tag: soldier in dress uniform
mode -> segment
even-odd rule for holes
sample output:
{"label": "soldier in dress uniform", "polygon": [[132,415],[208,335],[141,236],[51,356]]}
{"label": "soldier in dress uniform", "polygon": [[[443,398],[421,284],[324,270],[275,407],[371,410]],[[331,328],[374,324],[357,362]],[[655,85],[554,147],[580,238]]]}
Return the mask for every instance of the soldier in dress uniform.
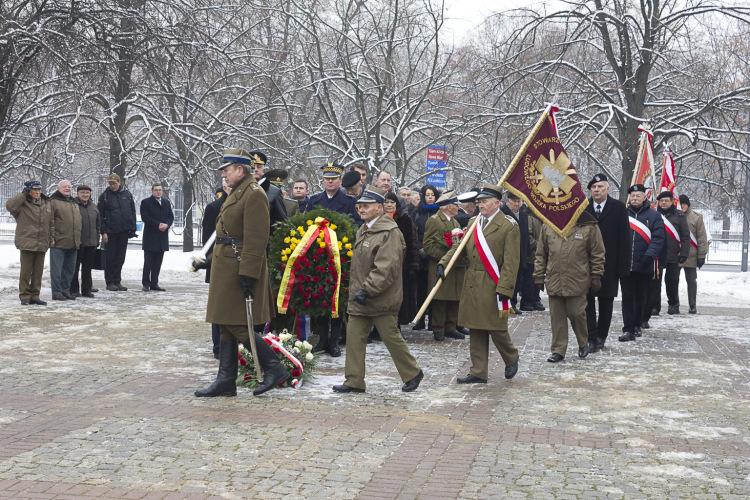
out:
{"label": "soldier in dress uniform", "polygon": [[235,396],[238,370],[238,342],[250,349],[249,334],[255,335],[257,353],[264,377],[252,394],[259,395],[271,389],[289,378],[289,374],[272,350],[257,333],[248,331],[245,298],[253,298],[252,311],[254,325],[263,325],[271,319],[273,310],[266,255],[270,222],[268,200],[263,189],[259,186],[252,174],[252,155],[243,149],[229,149],[224,152],[222,164],[219,168],[226,183],[232,190],[222,206],[216,222],[217,237],[213,251],[206,321],[220,325],[219,367],[216,379],[209,387],[194,392],[196,397]]}
{"label": "soldier in dress uniform", "polygon": [[358,230],[351,263],[348,307],[349,319],[347,331],[347,344],[345,370],[345,380],[342,384],[333,386],[333,390],[340,393],[365,392],[365,356],[368,336],[373,326],[377,327],[403,382],[402,391],[409,392],[417,389],[424,375],[402,337],[397,325],[397,317],[402,301],[402,271],[405,243],[397,224],[392,218],[384,215],[384,191],[373,187],[369,187],[357,201],[357,209],[364,223]]}
{"label": "soldier in dress uniform", "polygon": [[423,242],[423,248],[429,259],[428,266],[428,291],[434,287],[438,278],[443,276],[444,280],[441,287],[433,298],[431,324],[435,341],[443,341],[445,337],[457,339],[464,339],[465,335],[457,331],[459,301],[464,278],[465,261],[457,262],[448,276],[444,276],[444,267],[439,264],[440,259],[448,252],[453,244],[457,244],[460,238],[451,233],[462,230],[460,224],[456,217],[459,208],[458,199],[454,191],[446,191],[437,199],[438,212],[427,220]]}
{"label": "soldier in dress uniform", "polygon": [[299,203],[295,200],[292,199],[287,196],[284,187],[289,174],[285,169],[271,169],[266,172],[265,176],[269,179],[270,183],[278,188],[282,194],[282,198],[286,211],[288,217],[291,217],[295,215],[299,212]]}
{"label": "soldier in dress uniform", "polygon": [[[470,347],[471,367],[469,375],[456,379],[459,384],[476,383],[486,383],[488,376],[488,350],[490,337],[500,353],[505,363],[505,377],[510,380],[517,373],[519,356],[518,351],[514,346],[508,332],[508,319],[509,301],[514,289],[520,260],[520,231],[518,225],[512,217],[504,215],[500,210],[502,193],[497,185],[485,185],[476,197],[480,212],[479,220],[474,233],[464,236],[469,239],[463,250],[468,260],[460,301],[458,323],[470,329]],[[443,266],[447,265],[458,247],[454,246],[440,261]]]}
{"label": "soldier in dress uniform", "polygon": [[321,167],[324,190],[310,197],[306,209],[308,211],[318,207],[335,211],[340,213],[349,215],[355,223],[358,219],[358,216],[355,210],[355,199],[347,195],[345,191],[341,188],[342,182],[342,176],[344,172],[344,167],[336,162],[329,162]]}
{"label": "soldier in dress uniform", "polygon": [[252,173],[258,184],[266,193],[269,206],[270,224],[271,222],[270,231],[272,231],[276,224],[287,219],[288,217],[287,209],[283,199],[282,189],[271,183],[266,171],[267,157],[263,152],[256,150],[249,152],[252,160]]}

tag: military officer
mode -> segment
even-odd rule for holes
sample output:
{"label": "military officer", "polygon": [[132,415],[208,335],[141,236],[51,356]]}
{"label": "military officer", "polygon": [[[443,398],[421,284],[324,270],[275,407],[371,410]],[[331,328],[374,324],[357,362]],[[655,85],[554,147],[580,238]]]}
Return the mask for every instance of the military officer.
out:
{"label": "military officer", "polygon": [[[463,250],[468,259],[460,301],[458,322],[470,329],[470,347],[471,367],[469,375],[457,379],[458,384],[487,383],[489,338],[494,343],[505,363],[505,377],[510,380],[517,373],[519,357],[518,351],[514,346],[508,332],[508,319],[509,301],[514,289],[520,260],[520,229],[514,219],[500,212],[502,193],[497,185],[484,185],[476,198],[480,213],[479,221],[473,233],[464,237],[470,238]],[[447,265],[458,247],[454,246],[440,261],[443,266]]]}
{"label": "military officer", "polygon": [[291,217],[295,215],[299,212],[299,205],[298,201],[288,198],[284,189],[285,182],[288,177],[288,172],[283,169],[271,169],[267,171],[265,176],[269,179],[270,183],[278,188],[282,194],[282,199],[286,209],[287,216]]}
{"label": "military officer", "polygon": [[270,229],[272,231],[276,224],[287,219],[288,217],[286,206],[284,202],[282,190],[277,186],[270,182],[270,179],[266,172],[267,156],[261,151],[255,150],[249,152],[252,160],[252,173],[258,184],[266,193],[269,205]]}
{"label": "military officer", "polygon": [[357,201],[357,210],[364,223],[358,230],[351,263],[348,308],[349,318],[347,332],[347,343],[345,369],[345,379],[343,384],[333,386],[333,391],[341,393],[365,392],[365,356],[368,336],[374,325],[377,329],[391,356],[403,382],[402,391],[409,392],[417,389],[424,375],[400,334],[397,324],[397,317],[402,301],[402,270],[405,246],[404,239],[395,221],[384,215],[384,191],[374,187],[369,187]]}
{"label": "military officer", "polygon": [[329,162],[321,167],[324,190],[310,197],[306,209],[311,210],[315,208],[322,208],[331,210],[348,215],[356,222],[358,221],[358,216],[355,210],[355,199],[347,195],[345,190],[341,189],[342,181],[342,176],[344,172],[344,167],[335,162]]}
{"label": "military officer", "polygon": [[[462,233],[460,224],[456,217],[459,208],[457,194],[453,191],[446,191],[437,199],[438,211],[427,220],[423,242],[423,247],[429,259],[428,266],[428,290],[433,288],[439,276],[444,276],[444,268],[439,264],[440,260],[460,238],[458,231]],[[451,271],[445,278],[441,287],[433,298],[431,324],[435,341],[443,341],[445,337],[457,339],[463,339],[464,335],[457,331],[459,301],[464,278],[465,266],[465,261],[457,262]]]}
{"label": "military officer", "polygon": [[252,155],[243,149],[228,149],[224,152],[222,165],[218,168],[227,184],[232,190],[220,210],[216,223],[217,237],[213,252],[206,322],[220,325],[219,366],[216,380],[209,386],[194,393],[198,397],[236,396],[236,379],[238,371],[238,341],[250,349],[249,334],[255,335],[257,353],[264,377],[252,394],[260,395],[288,379],[289,374],[272,350],[256,332],[248,332],[245,299],[252,298],[253,324],[262,326],[272,318],[273,310],[266,255],[270,223],[268,199],[252,174]]}
{"label": "military officer", "polygon": [[537,245],[534,267],[534,282],[540,290],[547,288],[549,300],[552,334],[551,354],[546,361],[554,363],[562,361],[566,354],[568,342],[568,319],[571,323],[579,345],[578,356],[584,359],[589,353],[586,309],[589,290],[595,293],[602,287],[601,279],[604,272],[605,248],[596,218],[588,212],[584,211],[569,236],[563,237],[554,232],[549,225],[543,225]]}

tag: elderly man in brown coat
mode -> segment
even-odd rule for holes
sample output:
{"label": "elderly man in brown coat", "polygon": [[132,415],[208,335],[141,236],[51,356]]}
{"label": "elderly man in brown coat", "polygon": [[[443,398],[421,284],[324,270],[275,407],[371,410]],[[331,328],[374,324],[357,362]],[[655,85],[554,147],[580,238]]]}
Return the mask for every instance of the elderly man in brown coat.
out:
{"label": "elderly man in brown coat", "polygon": [[402,391],[409,392],[417,389],[424,375],[400,334],[397,323],[397,318],[403,297],[402,272],[405,244],[404,239],[395,221],[390,217],[384,215],[384,190],[370,186],[357,201],[357,211],[364,223],[358,230],[351,263],[348,308],[349,318],[347,332],[345,379],[343,384],[333,386],[333,391],[340,393],[365,392],[365,358],[368,335],[375,325],[393,360],[403,382]]}
{"label": "elderly man in brown coat", "polygon": [[603,240],[595,217],[588,212],[583,212],[568,237],[561,237],[547,225],[543,226],[537,246],[534,273],[534,282],[541,291],[546,287],[549,298],[552,334],[551,354],[546,361],[555,363],[563,360],[566,354],[568,341],[568,320],[570,320],[578,342],[580,358],[585,358],[589,353],[586,311],[587,297],[590,288],[595,294],[601,287],[601,278],[604,272],[605,252]]}
{"label": "elderly man in brown coat", "polygon": [[[429,258],[428,281],[428,291],[436,285],[439,263],[440,259],[448,252],[453,245],[458,243],[463,232],[456,216],[458,212],[458,199],[454,191],[447,191],[441,195],[437,202],[439,208],[438,212],[427,220],[423,242],[423,248]],[[441,287],[433,298],[431,324],[435,341],[443,341],[445,337],[457,339],[463,339],[464,335],[457,331],[457,326],[459,303],[465,272],[465,263],[457,262],[450,274],[446,276]]]}
{"label": "elderly man in brown coat", "polygon": [[76,200],[72,196],[72,183],[68,180],[63,180],[58,183],[58,189],[50,198],[52,210],[53,223],[52,242],[50,252],[50,271],[52,294],[52,300],[75,300],[75,296],[70,291],[71,283],[74,272],[78,248],[81,242],[81,232],[82,228],[81,215]]}
{"label": "elderly man in brown coat", "polygon": [[249,335],[254,335],[258,358],[265,377],[252,394],[260,395],[288,379],[289,374],[273,351],[255,331],[248,332],[246,309],[246,298],[253,298],[252,310],[253,322],[262,332],[262,326],[272,318],[273,309],[266,254],[270,227],[269,205],[266,195],[251,173],[252,157],[247,151],[240,149],[229,149],[224,152],[222,165],[218,168],[232,191],[222,206],[216,221],[216,240],[212,255],[211,274],[206,319],[209,323],[218,324],[220,329],[219,364],[217,378],[209,387],[195,392],[196,397],[236,396],[236,380],[238,372],[238,341],[250,350]]}
{"label": "elderly man in brown coat", "polygon": [[16,196],[6,201],[6,208],[16,220],[15,244],[20,253],[19,297],[22,305],[34,304],[39,305],[47,305],[40,298],[40,292],[45,255],[50,245],[52,236],[52,211],[47,197],[43,194],[41,182],[35,180],[31,180],[24,183],[24,190]]}
{"label": "elderly man in brown coat", "polygon": [[[468,375],[457,379],[458,384],[486,383],[488,378],[489,338],[493,341],[505,364],[505,379],[512,379],[518,371],[519,354],[512,342],[508,329],[509,301],[514,289],[520,261],[520,229],[515,219],[502,213],[500,209],[502,193],[497,185],[485,185],[476,197],[480,212],[479,221],[471,234],[467,234],[464,238],[470,238],[463,250],[468,260],[468,265],[463,283],[459,308],[458,322],[470,329],[470,347],[471,369]],[[455,245],[439,262],[445,268],[459,246]],[[470,227],[475,218],[471,218]]]}

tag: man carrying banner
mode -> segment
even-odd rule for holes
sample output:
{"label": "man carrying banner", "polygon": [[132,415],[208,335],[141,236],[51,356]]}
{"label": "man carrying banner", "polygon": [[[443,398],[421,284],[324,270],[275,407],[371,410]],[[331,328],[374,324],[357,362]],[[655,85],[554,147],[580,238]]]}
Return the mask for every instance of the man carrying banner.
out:
{"label": "man carrying banner", "polygon": [[659,259],[659,279],[652,281],[649,297],[650,301],[644,311],[642,328],[649,328],[648,323],[652,313],[657,314],[661,308],[661,291],[662,275],[665,282],[668,301],[668,314],[679,314],[679,299],[678,290],[680,267],[687,259],[689,255],[690,246],[689,229],[686,218],[681,211],[676,209],[671,191],[663,191],[657,196],[658,204],[657,210],[662,218],[666,240]]}
{"label": "man carrying banner", "polygon": [[654,277],[658,269],[658,259],[664,244],[664,226],[660,215],[652,209],[646,199],[646,187],[642,184],[635,184],[628,189],[629,197],[628,213],[630,229],[629,245],[631,250],[629,257],[629,275],[621,277],[622,296],[623,334],[617,339],[622,342],[634,341],[636,337],[641,335],[640,327],[651,281]]}
{"label": "man carrying banner", "polygon": [[[488,378],[489,338],[494,343],[505,363],[505,378],[510,379],[517,374],[519,355],[508,332],[509,301],[514,289],[520,260],[520,233],[518,225],[512,217],[503,215],[500,210],[502,194],[497,185],[485,185],[476,197],[480,212],[479,219],[471,234],[464,236],[469,239],[463,249],[468,260],[459,306],[458,323],[470,329],[470,350],[471,366],[469,375],[457,379],[458,384],[486,383]],[[459,247],[454,245],[440,260],[440,264],[444,269]],[[473,217],[468,227],[475,221]]]}
{"label": "man carrying banner", "polygon": [[679,196],[680,206],[687,219],[690,233],[690,253],[687,260],[683,264],[688,290],[689,314],[697,314],[696,304],[697,286],[697,269],[700,269],[705,263],[709,247],[707,232],[704,224],[702,215],[692,210],[690,206],[691,202],[687,195],[683,194]]}

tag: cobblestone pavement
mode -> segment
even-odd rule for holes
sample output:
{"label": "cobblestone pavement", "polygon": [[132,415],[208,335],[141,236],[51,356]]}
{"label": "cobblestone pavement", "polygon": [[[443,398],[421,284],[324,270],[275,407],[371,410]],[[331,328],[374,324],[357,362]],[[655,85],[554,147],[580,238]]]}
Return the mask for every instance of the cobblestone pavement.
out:
{"label": "cobblestone pavement", "polygon": [[402,394],[396,372],[380,342],[368,346],[368,393],[360,395],[333,395],[329,386],[342,380],[344,358],[320,357],[318,377],[299,390],[277,390],[257,399],[241,388],[237,398],[195,399],[191,392],[213,379],[217,362],[211,357],[209,328],[203,321],[206,288],[198,276],[169,275],[164,282],[167,293],[99,293],[97,299],[52,304],[47,307],[20,306],[12,289],[0,294],[0,497],[23,498],[517,498],[638,498],[642,497],[747,498],[750,494],[750,309],[702,308],[698,316],[654,317],[651,330],[635,343],[609,342],[606,349],[583,360],[571,355],[557,366],[545,362],[550,340],[548,313],[526,314],[511,321],[512,338],[521,351],[520,373],[511,381],[504,380],[502,360],[493,352],[489,384],[469,387],[455,385],[455,377],[467,373],[468,341],[433,342],[427,332],[405,332],[411,348],[427,375],[417,393]]}

